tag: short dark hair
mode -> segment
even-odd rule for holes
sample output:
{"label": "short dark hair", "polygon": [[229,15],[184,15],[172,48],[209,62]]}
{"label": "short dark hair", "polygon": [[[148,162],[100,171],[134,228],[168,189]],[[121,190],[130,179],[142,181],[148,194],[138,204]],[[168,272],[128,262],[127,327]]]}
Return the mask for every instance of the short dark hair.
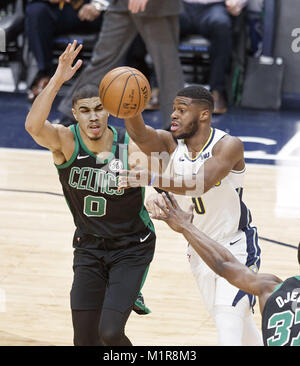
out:
{"label": "short dark hair", "polygon": [[214,101],[211,93],[205,88],[199,85],[192,85],[187,87],[186,87],[178,91],[177,96],[182,96],[193,99],[193,102],[197,103],[198,102],[207,104],[209,109],[213,112],[214,106]]}
{"label": "short dark hair", "polygon": [[74,106],[77,101],[81,99],[88,98],[99,97],[99,88],[97,85],[93,84],[88,84],[84,86],[77,88],[74,92],[72,96],[72,106]]}

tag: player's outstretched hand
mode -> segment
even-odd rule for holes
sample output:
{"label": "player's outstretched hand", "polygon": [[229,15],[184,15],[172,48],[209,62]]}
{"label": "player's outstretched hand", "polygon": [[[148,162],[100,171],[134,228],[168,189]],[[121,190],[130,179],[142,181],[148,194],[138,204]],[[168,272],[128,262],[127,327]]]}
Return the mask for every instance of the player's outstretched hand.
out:
{"label": "player's outstretched hand", "polygon": [[60,56],[58,65],[54,76],[59,79],[60,82],[63,83],[71,79],[76,72],[81,66],[82,65],[82,61],[81,59],[77,60],[77,61],[73,67],[73,65],[74,61],[78,55],[82,48],[82,44],[77,47],[77,42],[75,39],[72,44],[70,42],[68,45],[65,50]]}
{"label": "player's outstretched hand", "polygon": [[164,205],[158,199],[154,202],[160,209],[162,212],[155,216],[150,216],[154,219],[165,221],[170,227],[172,229],[177,232],[182,233],[185,227],[193,221],[193,205],[191,205],[188,212],[183,211],[179,206],[173,194],[168,192],[169,198],[166,193],[161,193],[164,200]]}
{"label": "player's outstretched hand", "polygon": [[163,213],[160,209],[155,202],[157,201],[164,205],[165,203],[164,199],[161,193],[156,192],[148,195],[145,204],[145,206],[150,216],[155,218],[155,217],[159,216],[160,218],[164,217],[166,218]]}
{"label": "player's outstretched hand", "polygon": [[146,169],[142,168],[138,166],[131,166],[133,167],[129,170],[122,170],[119,172],[118,189],[124,189],[132,187],[143,187],[148,186],[151,180],[151,172]]}

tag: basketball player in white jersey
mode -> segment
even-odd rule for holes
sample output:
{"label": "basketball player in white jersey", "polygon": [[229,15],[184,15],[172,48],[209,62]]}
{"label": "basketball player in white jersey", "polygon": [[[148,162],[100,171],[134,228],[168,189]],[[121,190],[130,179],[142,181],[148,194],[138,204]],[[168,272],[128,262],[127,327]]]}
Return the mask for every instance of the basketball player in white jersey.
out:
{"label": "basketball player in white jersey", "polygon": [[[125,120],[126,128],[130,136],[143,152],[150,156],[154,153],[164,154],[163,166],[167,162],[167,169],[159,175],[137,169],[127,172],[125,177],[120,177],[119,188],[145,184],[145,178],[148,185],[177,194],[176,198],[185,210],[193,203],[195,212],[194,224],[203,232],[226,247],[241,262],[256,272],[260,265],[260,251],[256,228],[250,226],[251,220],[250,212],[242,201],[243,183],[245,168],[243,144],[238,138],[229,135],[223,131],[211,127],[211,121],[214,105],[212,95],[202,86],[190,86],[179,91],[175,99],[171,119],[171,131],[156,130],[145,124],[141,114]],[[256,298],[233,286],[223,278],[217,275],[208,267],[191,246],[188,246],[188,256],[193,274],[197,282],[205,305],[209,313],[214,320],[218,331],[218,341],[220,345],[262,345],[262,338],[254,322],[252,310]],[[152,196],[147,208],[154,213],[158,208],[154,203],[156,197]]]}

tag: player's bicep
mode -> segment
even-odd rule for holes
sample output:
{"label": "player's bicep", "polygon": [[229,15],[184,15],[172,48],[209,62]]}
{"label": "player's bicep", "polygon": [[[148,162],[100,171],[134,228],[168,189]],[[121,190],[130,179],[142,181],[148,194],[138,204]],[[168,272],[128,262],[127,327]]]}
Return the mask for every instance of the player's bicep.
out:
{"label": "player's bicep", "polygon": [[47,148],[52,151],[56,151],[61,149],[61,142],[60,138],[59,131],[61,128],[65,128],[64,126],[56,125],[51,124],[49,121],[45,121],[44,125],[37,131],[35,131],[27,130],[35,141],[41,146]]}
{"label": "player's bicep", "polygon": [[176,144],[171,135],[168,131],[160,130],[155,129],[150,126],[146,126],[146,132],[143,141],[139,143],[139,147],[148,155],[154,154],[169,153],[173,151],[176,146]]}
{"label": "player's bicep", "polygon": [[203,165],[203,169],[202,173],[203,175],[204,189],[205,193],[207,191],[216,184],[229,174],[231,170],[233,170],[237,163],[239,161],[243,160],[243,147],[242,143],[239,139],[230,137],[225,141],[220,144],[215,150],[211,158],[207,160]]}
{"label": "player's bicep", "polygon": [[[171,152],[177,147],[172,137],[170,141],[170,135],[168,132],[161,130],[155,130],[151,127],[147,127],[147,133],[146,138],[144,142],[134,142],[134,140],[130,139],[131,143],[133,147],[131,148],[129,144],[129,151],[132,150],[131,156],[134,157],[139,157],[139,154],[144,154],[143,161],[145,161],[145,156],[149,157],[148,158],[148,170],[158,173],[163,172],[166,168],[169,162]],[[131,162],[134,161],[130,158]],[[140,165],[139,163],[134,165]]]}
{"label": "player's bicep", "polygon": [[230,171],[232,166],[230,162],[223,159],[219,159],[214,156],[207,160],[203,166],[202,171],[198,172],[203,174],[203,180],[204,192],[206,192],[225,177],[229,174]]}
{"label": "player's bicep", "polygon": [[130,126],[126,126],[130,136],[133,140],[143,152],[149,156],[153,153],[159,153],[166,152],[170,153],[176,148],[176,144],[172,136],[169,131],[155,129],[148,125],[144,125],[143,132],[138,133]]}

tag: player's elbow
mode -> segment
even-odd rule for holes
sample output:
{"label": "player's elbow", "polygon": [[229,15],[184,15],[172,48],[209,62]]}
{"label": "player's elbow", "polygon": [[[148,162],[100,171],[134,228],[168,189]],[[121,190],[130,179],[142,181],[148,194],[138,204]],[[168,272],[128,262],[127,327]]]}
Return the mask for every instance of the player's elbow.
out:
{"label": "player's elbow", "polygon": [[25,129],[30,135],[33,129],[33,125],[28,117],[27,116],[25,123]]}
{"label": "player's elbow", "polygon": [[29,134],[33,136],[37,136],[39,132],[39,128],[37,128],[30,118],[27,117],[25,123],[25,129]]}

